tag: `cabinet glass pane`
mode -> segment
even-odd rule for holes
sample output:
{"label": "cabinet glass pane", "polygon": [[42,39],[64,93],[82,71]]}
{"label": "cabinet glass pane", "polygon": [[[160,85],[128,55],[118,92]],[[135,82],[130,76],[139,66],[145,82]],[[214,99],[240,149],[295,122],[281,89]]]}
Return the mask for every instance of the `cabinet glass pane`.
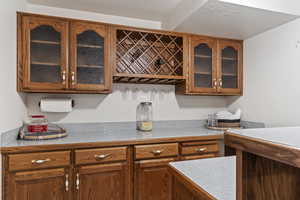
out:
{"label": "cabinet glass pane", "polygon": [[212,86],[212,49],[206,44],[201,44],[194,48],[194,85],[195,87],[204,88],[211,88]]}
{"label": "cabinet glass pane", "polygon": [[31,30],[30,37],[30,79],[32,82],[49,83],[61,83],[61,62],[60,64],[61,56],[61,34],[52,27],[47,25],[43,25]]}
{"label": "cabinet glass pane", "polygon": [[77,83],[82,84],[104,84],[104,38],[97,34],[96,32],[90,30],[82,33],[77,36]]}
{"label": "cabinet glass pane", "polygon": [[223,88],[238,88],[238,78],[237,80],[238,74],[238,51],[231,47],[226,47],[226,48],[222,50],[222,76]]}

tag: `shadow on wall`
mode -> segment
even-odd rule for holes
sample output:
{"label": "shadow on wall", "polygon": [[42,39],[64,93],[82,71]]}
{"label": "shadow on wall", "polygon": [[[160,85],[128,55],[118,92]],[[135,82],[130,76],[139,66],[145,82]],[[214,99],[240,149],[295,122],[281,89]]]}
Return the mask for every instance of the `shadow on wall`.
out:
{"label": "shadow on wall", "polygon": [[192,96],[176,95],[177,102],[180,108],[192,108],[190,109],[199,108],[216,108],[224,109],[225,105],[226,106],[224,102],[226,97],[220,96]]}
{"label": "shadow on wall", "polygon": [[75,103],[74,108],[72,109],[81,110],[92,109],[96,109],[104,100],[107,96],[107,95],[96,94],[76,95],[77,94],[71,95],[59,94],[51,95],[47,95],[41,96],[43,95],[31,95],[30,100],[30,104],[27,104],[29,112],[28,114],[30,115],[35,114],[42,114],[46,116],[50,122],[57,122],[63,120],[70,113],[43,113],[40,111],[40,107],[38,106],[39,102],[42,98],[69,98],[74,99]]}

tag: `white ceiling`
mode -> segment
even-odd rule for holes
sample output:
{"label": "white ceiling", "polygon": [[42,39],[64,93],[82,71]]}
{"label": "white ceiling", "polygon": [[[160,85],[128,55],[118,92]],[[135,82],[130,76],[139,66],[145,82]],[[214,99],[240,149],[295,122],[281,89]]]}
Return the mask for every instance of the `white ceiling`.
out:
{"label": "white ceiling", "polygon": [[[287,1],[285,0],[259,0],[259,2],[264,1],[262,5],[262,9],[258,8],[258,3],[252,6],[243,4],[241,0],[27,0],[29,3],[55,7],[95,12],[104,14],[129,17],[157,21],[161,22],[164,29],[174,30],[222,37],[226,37],[238,39],[245,39],[290,21],[298,17],[294,12],[289,12],[292,8],[280,7],[278,2],[276,10],[272,2]],[[275,12],[275,11],[280,10],[280,12]]]}
{"label": "white ceiling", "polygon": [[37,4],[56,7],[65,8],[95,12],[98,12],[104,14],[113,15],[136,18],[161,21],[164,17],[176,7],[178,3],[183,0],[28,0],[29,3]]}
{"label": "white ceiling", "polygon": [[253,8],[224,2],[220,1],[209,1],[201,7],[187,18],[180,24],[176,26],[175,30],[180,31],[196,33],[199,33],[207,35],[213,35],[218,37],[222,37],[240,39],[245,39],[280,25],[292,20],[298,17],[298,16],[286,14],[260,9]]}

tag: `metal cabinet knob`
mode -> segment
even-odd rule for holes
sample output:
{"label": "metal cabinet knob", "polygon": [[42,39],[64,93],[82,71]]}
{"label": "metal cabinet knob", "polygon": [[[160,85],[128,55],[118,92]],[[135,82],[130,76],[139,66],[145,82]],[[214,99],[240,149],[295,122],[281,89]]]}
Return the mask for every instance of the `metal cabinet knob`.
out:
{"label": "metal cabinet knob", "polygon": [[206,151],[207,150],[206,146],[205,148],[200,148],[196,149],[196,153],[197,152],[201,153]]}
{"label": "metal cabinet knob", "polygon": [[110,156],[112,154],[103,154],[99,155],[95,155],[95,157],[94,155],[95,159],[104,159]]}
{"label": "metal cabinet knob", "polygon": [[46,162],[50,162],[52,160],[48,158],[47,159],[41,160],[33,160],[31,161],[33,165],[34,164],[42,164]]}
{"label": "metal cabinet knob", "polygon": [[151,153],[155,155],[159,155],[164,151],[162,150],[153,150]]}

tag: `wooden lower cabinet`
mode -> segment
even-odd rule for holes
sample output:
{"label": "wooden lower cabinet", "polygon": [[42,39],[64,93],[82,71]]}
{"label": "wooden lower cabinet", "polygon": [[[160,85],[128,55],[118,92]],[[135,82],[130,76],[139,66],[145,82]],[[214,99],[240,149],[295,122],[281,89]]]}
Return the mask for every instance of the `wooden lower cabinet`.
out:
{"label": "wooden lower cabinet", "polygon": [[176,160],[172,158],[173,159],[163,159],[155,160],[137,161],[135,164],[135,180],[134,184],[135,190],[135,200],[172,200],[171,194],[172,182],[171,175],[168,169],[168,163]]}
{"label": "wooden lower cabinet", "polygon": [[68,170],[62,168],[60,169],[38,170],[33,171],[12,173],[10,180],[10,186],[8,191],[6,200],[66,200],[70,199],[70,175]]}
{"label": "wooden lower cabinet", "polygon": [[128,181],[130,180],[128,174],[128,166],[124,163],[115,163],[113,164],[103,164],[88,166],[83,166],[78,168],[75,177],[75,187],[77,195],[77,200],[128,200],[129,190],[129,186]]}
{"label": "wooden lower cabinet", "polygon": [[200,143],[196,142],[178,142],[155,144],[147,144],[122,146],[104,147],[70,149],[46,151],[40,148],[40,151],[18,152],[12,151],[2,155],[3,167],[3,186],[2,190],[4,193],[2,200],[174,200],[174,194],[181,200],[180,193],[172,192],[173,180],[168,164],[175,161],[183,160],[198,159],[218,156],[219,147],[210,148],[213,145],[217,145],[217,141],[204,141]]}

